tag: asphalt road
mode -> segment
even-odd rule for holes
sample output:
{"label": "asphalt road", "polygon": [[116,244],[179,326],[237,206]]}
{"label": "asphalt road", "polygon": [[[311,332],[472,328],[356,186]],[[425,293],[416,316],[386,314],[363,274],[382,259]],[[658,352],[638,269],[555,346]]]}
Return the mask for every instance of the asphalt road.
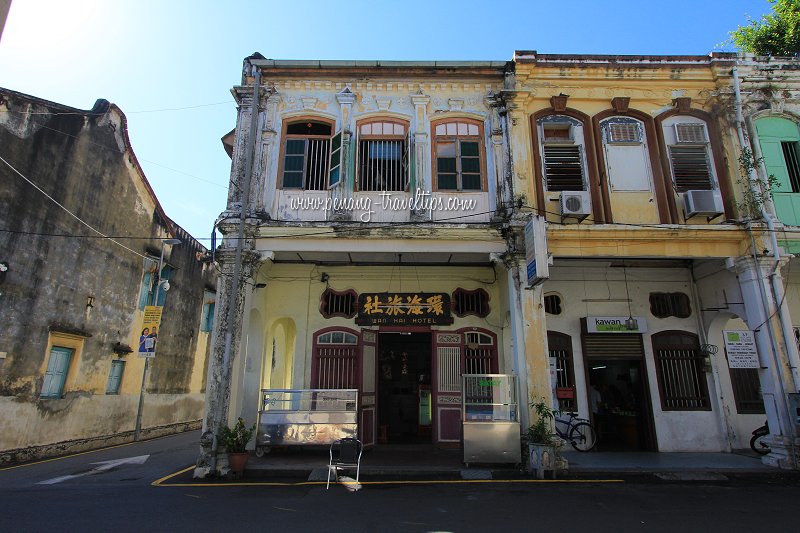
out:
{"label": "asphalt road", "polygon": [[198,434],[194,432],[0,471],[0,532],[165,531],[169,532],[352,531],[450,531],[454,532],[555,531],[573,532],[636,531],[745,531],[750,530],[797,531],[798,519],[797,497],[800,486],[797,476],[742,477],[716,482],[671,482],[645,477],[632,478],[620,483],[516,483],[366,484],[359,492],[349,492],[342,486],[307,485],[257,486],[152,486],[153,481],[192,465],[196,456]]}

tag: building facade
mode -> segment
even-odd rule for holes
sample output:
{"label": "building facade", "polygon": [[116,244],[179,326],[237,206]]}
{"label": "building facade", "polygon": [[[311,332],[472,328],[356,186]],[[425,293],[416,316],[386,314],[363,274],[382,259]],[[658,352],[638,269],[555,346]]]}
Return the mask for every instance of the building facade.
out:
{"label": "building facade", "polygon": [[[773,334],[780,326],[768,285],[781,283],[767,226],[760,217],[743,216],[749,189],[737,162],[742,151],[737,128],[733,69],[736,56],[562,56],[520,51],[510,63],[463,63],[275,61],[256,55],[246,59],[241,86],[233,88],[240,106],[236,129],[223,139],[233,160],[228,210],[220,216],[222,269],[230,274],[221,289],[220,332],[212,361],[205,426],[209,433],[239,416],[254,420],[264,388],[358,388],[360,437],[367,444],[418,442],[458,446],[461,442],[460,375],[472,373],[517,374],[521,399],[544,398],[594,421],[604,450],[717,451],[746,447],[751,431],[769,417],[777,435],[774,463],[791,466],[796,459],[796,431],[789,427],[784,376],[797,352]],[[755,341],[758,368],[737,368],[726,351],[735,349],[726,331]],[[429,427],[419,422],[418,398],[422,389],[431,391]],[[210,437],[195,474],[204,475],[214,468]],[[434,315],[433,301],[449,311]],[[522,427],[531,420],[523,408]]]}
{"label": "building facade", "polygon": [[[196,259],[208,250],[166,216],[138,164],[127,135],[125,117],[117,107],[100,99],[91,111],[79,110],[0,88],[0,160],[2,220],[0,234],[0,320],[0,456],[3,462],[19,461],[129,441],[137,428],[145,437],[197,426],[203,409],[207,357],[210,344],[216,277],[213,267]],[[144,329],[144,309],[155,304],[164,308],[160,327]],[[144,383],[145,360],[138,355],[141,343],[156,350]]]}

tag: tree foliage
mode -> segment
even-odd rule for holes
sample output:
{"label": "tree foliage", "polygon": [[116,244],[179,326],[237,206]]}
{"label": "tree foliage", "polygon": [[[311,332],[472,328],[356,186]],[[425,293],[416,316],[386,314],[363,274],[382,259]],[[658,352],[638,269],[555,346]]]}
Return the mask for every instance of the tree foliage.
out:
{"label": "tree foliage", "polygon": [[764,15],[760,21],[753,20],[748,16],[748,25],[739,27],[730,33],[732,42],[742,51],[759,55],[778,56],[795,56],[800,55],[800,0],[768,0],[772,4],[772,12],[768,15]]}

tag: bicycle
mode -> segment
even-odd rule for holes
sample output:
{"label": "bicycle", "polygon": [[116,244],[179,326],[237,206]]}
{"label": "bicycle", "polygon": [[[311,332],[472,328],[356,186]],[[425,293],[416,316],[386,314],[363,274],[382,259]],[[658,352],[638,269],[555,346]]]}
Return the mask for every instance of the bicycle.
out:
{"label": "bicycle", "polygon": [[[575,450],[582,452],[587,452],[593,449],[597,442],[597,434],[594,428],[588,420],[577,417],[576,413],[572,412],[567,412],[568,418],[566,419],[556,417],[554,426],[556,432],[559,437],[569,442]],[[566,426],[563,431],[559,428],[559,424]]]}

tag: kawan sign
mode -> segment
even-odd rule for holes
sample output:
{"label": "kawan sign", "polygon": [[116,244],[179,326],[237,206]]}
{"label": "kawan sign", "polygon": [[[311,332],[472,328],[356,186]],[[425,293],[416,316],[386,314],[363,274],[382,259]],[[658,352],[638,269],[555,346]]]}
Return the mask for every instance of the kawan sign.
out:
{"label": "kawan sign", "polygon": [[[630,317],[594,317],[590,316],[586,318],[587,330],[588,333],[644,333],[647,331],[646,322],[643,317],[632,317],[636,325],[630,323]],[[631,327],[633,325],[636,327]]]}

